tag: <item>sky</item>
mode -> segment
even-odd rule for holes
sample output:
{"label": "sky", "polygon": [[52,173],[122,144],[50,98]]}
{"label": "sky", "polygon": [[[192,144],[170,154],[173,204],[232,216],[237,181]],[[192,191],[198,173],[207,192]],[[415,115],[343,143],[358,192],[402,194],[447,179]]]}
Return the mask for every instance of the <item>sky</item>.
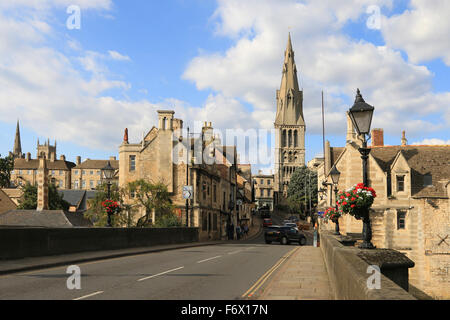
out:
{"label": "sky", "polygon": [[[35,156],[37,139],[57,141],[57,152],[73,162],[78,154],[84,159],[107,159],[111,155],[117,156],[125,128],[129,130],[130,142],[139,142],[143,134],[157,124],[157,110],[170,109],[192,129],[195,121],[209,121],[218,129],[273,129],[276,109],[276,91],[280,86],[284,52],[290,31],[301,86],[304,93],[303,108],[306,126],[306,161],[322,153],[321,90],[325,97],[325,133],[332,146],[345,146],[346,112],[352,105],[358,87],[366,102],[376,107],[371,128],[383,128],[385,145],[399,145],[403,129],[410,144],[450,144],[450,19],[450,1],[440,0],[171,0],[164,1],[125,0],[1,0],[0,8],[0,154],[5,155],[13,149],[16,121],[20,120],[22,150]],[[272,165],[258,164],[253,168],[269,171]]]}

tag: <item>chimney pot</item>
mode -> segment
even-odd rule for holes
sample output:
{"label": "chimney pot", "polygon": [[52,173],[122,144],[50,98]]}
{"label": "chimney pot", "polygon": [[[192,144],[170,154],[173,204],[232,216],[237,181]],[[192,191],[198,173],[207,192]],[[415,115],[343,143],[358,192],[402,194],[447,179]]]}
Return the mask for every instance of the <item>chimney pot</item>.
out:
{"label": "chimney pot", "polygon": [[80,165],[81,163],[81,158],[82,157],[78,156],[76,158],[76,165]]}
{"label": "chimney pot", "polygon": [[110,156],[109,160],[111,161],[115,161],[116,160],[116,156]]}
{"label": "chimney pot", "polygon": [[384,130],[379,128],[376,128],[372,130],[372,146],[375,147],[380,147],[384,146]]}
{"label": "chimney pot", "polygon": [[60,158],[61,161],[66,161],[66,159],[65,155],[61,155]]}

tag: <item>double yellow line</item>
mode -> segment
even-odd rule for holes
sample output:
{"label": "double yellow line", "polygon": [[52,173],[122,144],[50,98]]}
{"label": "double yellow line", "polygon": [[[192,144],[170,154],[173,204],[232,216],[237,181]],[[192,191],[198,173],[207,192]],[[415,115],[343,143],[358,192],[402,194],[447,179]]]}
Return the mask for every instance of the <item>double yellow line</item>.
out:
{"label": "double yellow line", "polygon": [[299,249],[299,247],[292,249],[287,255],[286,255],[280,258],[275,265],[270,268],[264,275],[260,277],[254,285],[241,296],[243,298],[248,298],[252,297],[255,293],[266,281],[273,273],[274,271],[280,267],[282,263],[290,257],[295,251]]}

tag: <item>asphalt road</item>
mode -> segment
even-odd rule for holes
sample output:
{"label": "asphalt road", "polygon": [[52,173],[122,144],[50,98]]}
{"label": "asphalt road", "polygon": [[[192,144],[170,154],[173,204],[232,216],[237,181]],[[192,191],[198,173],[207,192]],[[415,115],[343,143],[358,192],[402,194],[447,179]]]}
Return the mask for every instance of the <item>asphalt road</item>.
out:
{"label": "asphalt road", "polygon": [[283,257],[298,246],[294,244],[284,246],[277,244],[266,245],[262,235],[256,239],[227,242],[223,244],[159,252],[78,264],[81,272],[80,289],[68,289],[67,280],[72,274],[66,273],[68,266],[15,274],[0,276],[0,299],[79,300],[97,299],[176,300],[207,300],[211,299],[226,300],[241,299],[243,294],[253,287],[255,283]]}

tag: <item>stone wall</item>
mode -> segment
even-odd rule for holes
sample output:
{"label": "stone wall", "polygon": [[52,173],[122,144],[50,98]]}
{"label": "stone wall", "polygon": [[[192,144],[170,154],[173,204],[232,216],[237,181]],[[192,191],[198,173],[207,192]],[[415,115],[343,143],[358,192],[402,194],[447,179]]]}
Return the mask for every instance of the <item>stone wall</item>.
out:
{"label": "stone wall", "polygon": [[79,252],[105,250],[122,249],[128,248],[181,243],[198,242],[199,238],[197,228],[69,228],[32,228],[6,228],[0,230],[0,259],[12,259],[73,253]]}
{"label": "stone wall", "polygon": [[367,281],[371,274],[367,272],[369,264],[360,258],[357,254],[363,251],[352,247],[346,247],[334,238],[328,231],[322,230],[320,237],[320,245],[335,299],[340,300],[415,300],[415,298],[391,280],[382,274],[380,274],[380,289],[368,289]]}

